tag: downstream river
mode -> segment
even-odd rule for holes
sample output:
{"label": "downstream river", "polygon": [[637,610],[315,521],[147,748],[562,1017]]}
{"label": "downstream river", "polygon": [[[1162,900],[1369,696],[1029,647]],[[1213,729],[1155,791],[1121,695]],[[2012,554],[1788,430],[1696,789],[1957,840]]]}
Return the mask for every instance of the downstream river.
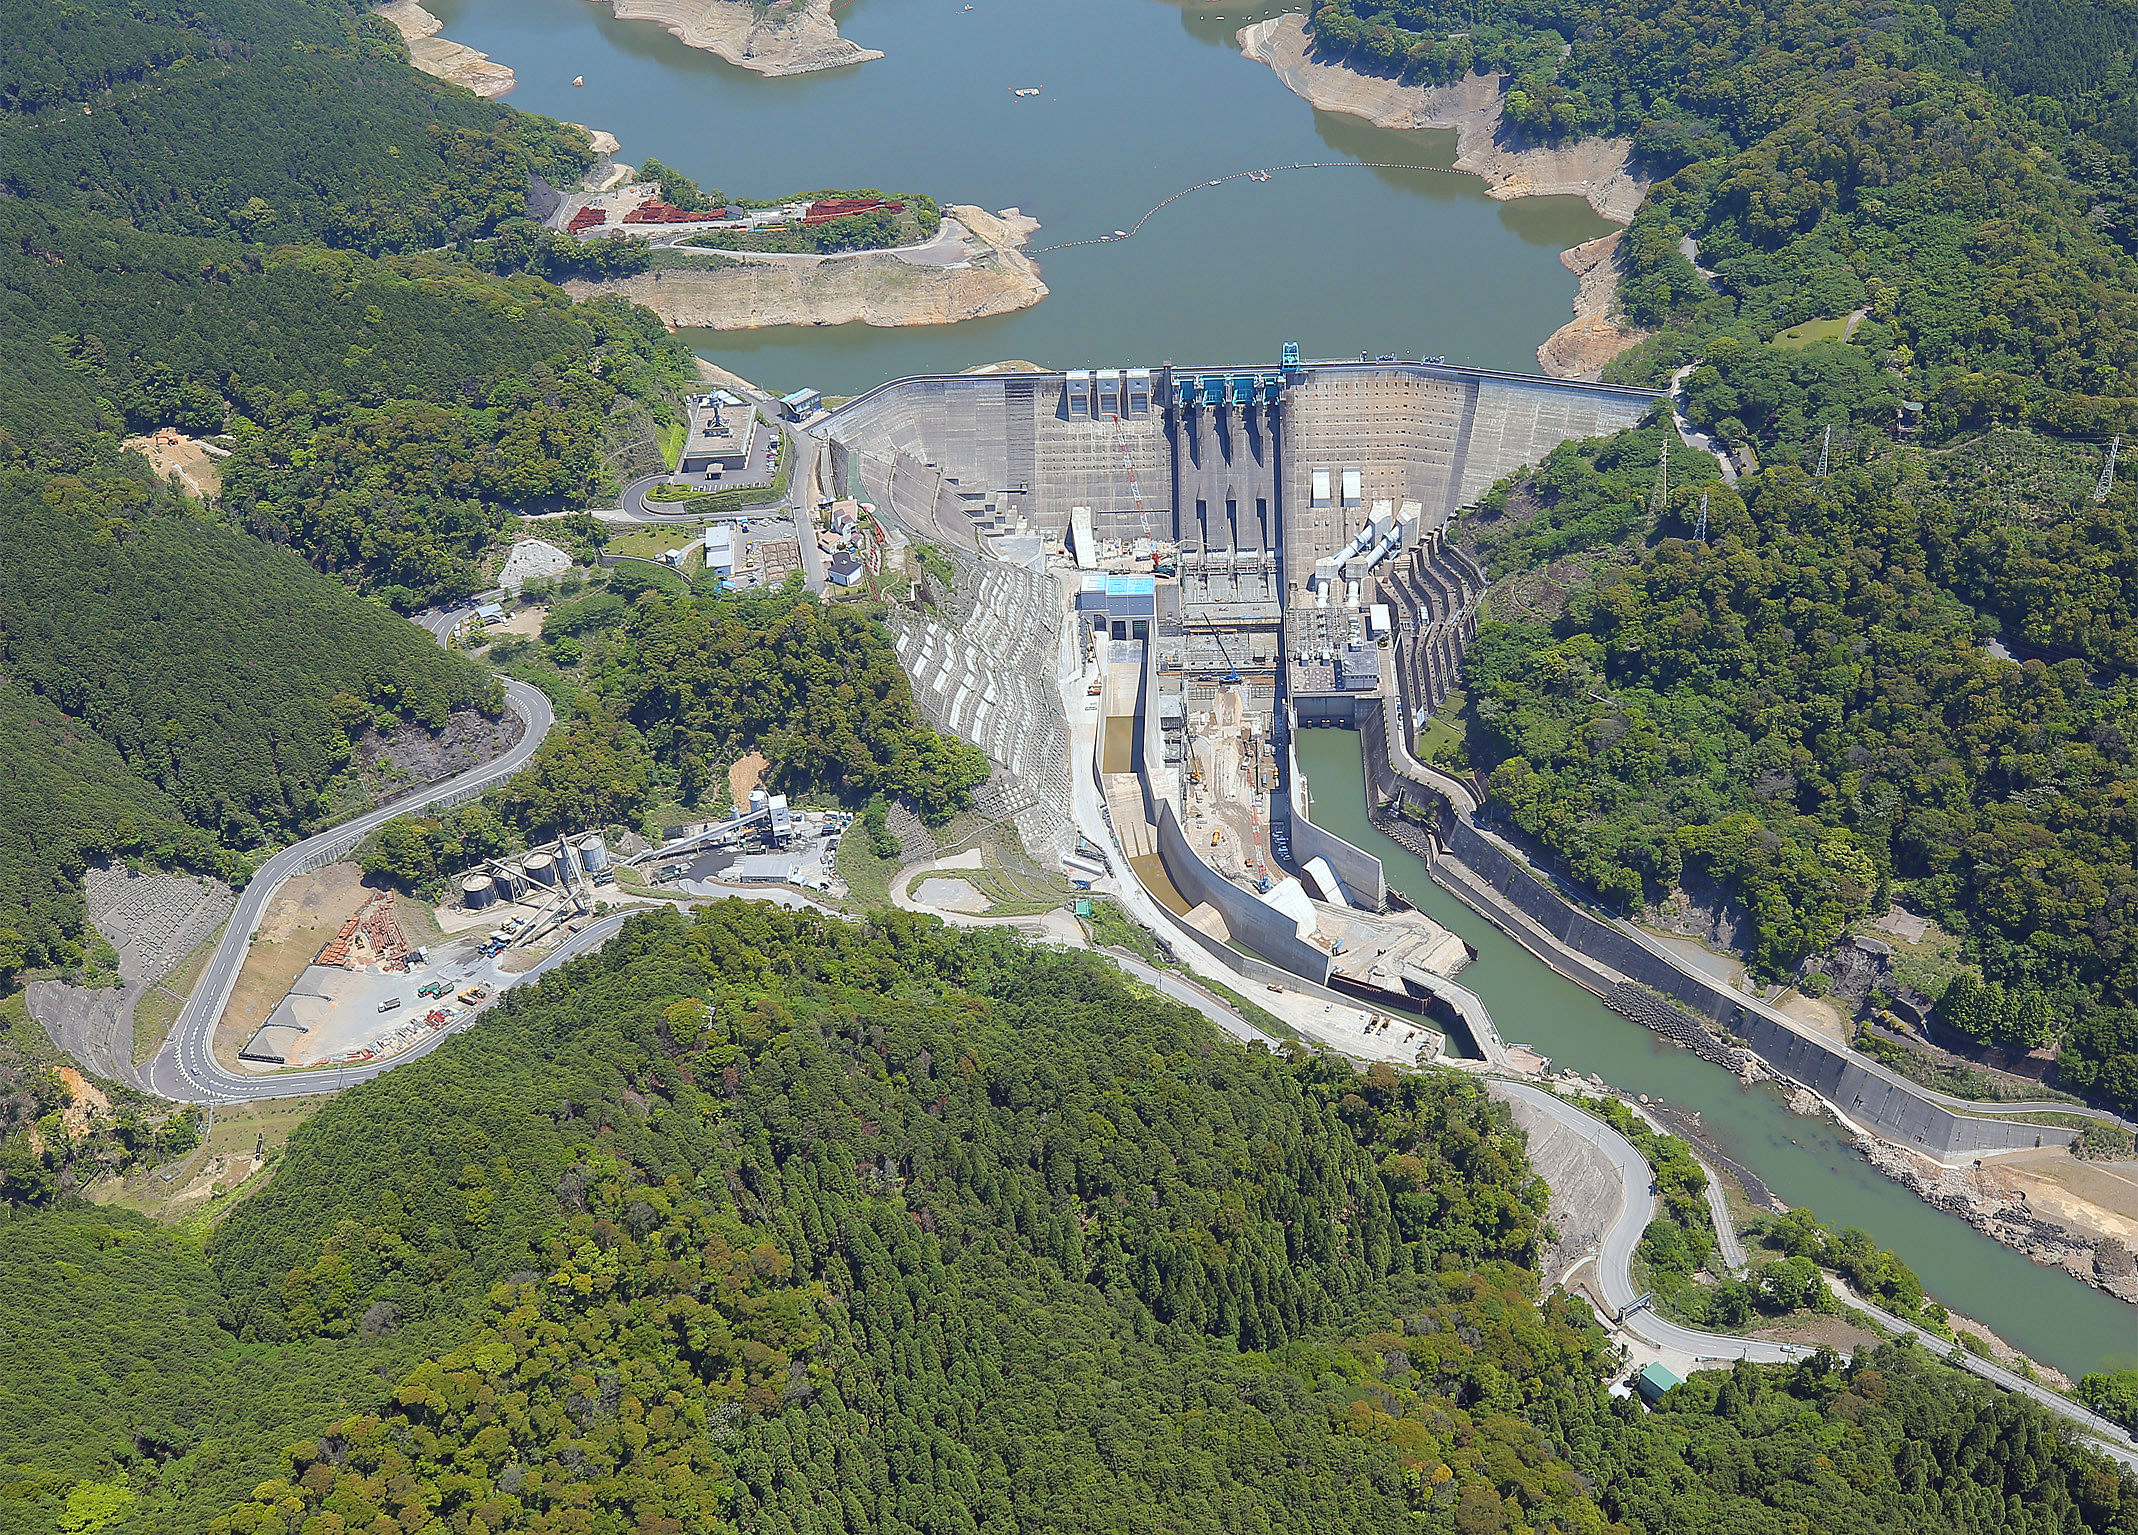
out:
{"label": "downstream river", "polygon": [[[1288,7],[1248,7],[1217,14],[1158,0],[854,0],[837,8],[843,35],[888,57],[829,73],[766,80],[682,44],[651,23],[619,22],[590,0],[435,0],[447,35],[517,70],[510,104],[613,132],[631,164],[653,155],[730,196],[769,197],[822,188],[871,187],[998,209],[1015,206],[1041,221],[1034,248],[1129,228],[1152,206],[1189,186],[1244,170],[1323,160],[1449,167],[1454,134],[1376,130],[1357,118],[1318,113],[1234,45],[1238,28]],[[699,353],[765,387],[854,394],[890,378],[1017,357],[1055,366],[1275,363],[1287,339],[1312,356],[1395,353],[1533,373],[1537,344],[1570,318],[1575,281],[1557,253],[1613,228],[1577,197],[1491,201],[1478,179],[1441,170],[1372,170],[1352,165],[1208,187],[1164,210],[1134,238],[1039,256],[1051,295],[1027,311],[949,327],[790,327],[687,334]]]}
{"label": "downstream river", "polygon": [[[1019,208],[1042,222],[1035,247],[1124,229],[1175,191],[1237,170],[1330,160],[1447,168],[1455,153],[1452,133],[1390,132],[1312,109],[1235,48],[1236,29],[1287,7],[1244,7],[1217,13],[1164,0],[853,0],[837,8],[844,34],[889,56],[830,74],[764,80],[586,0],[429,0],[449,36],[518,71],[511,104],[614,132],[627,162],[656,156],[728,195],[766,197],[836,186],[927,192],[943,202]],[[892,329],[850,326],[691,334],[701,354],[767,387],[853,394],[889,378],[1015,357],[1058,366],[1274,362],[1287,339],[1313,357],[1386,352],[1534,372],[1534,348],[1569,316],[1575,283],[1557,253],[1612,227],[1574,197],[1493,202],[1476,179],[1438,171],[1347,168],[1294,172],[1202,190],[1158,214],[1136,238],[1040,256],[1051,296],[1029,311],[960,326]],[[1981,1319],[2032,1355],[2073,1374],[2138,1357],[2138,1319],[2117,1301],[1995,1244],[1879,1175],[1832,1132],[1611,1013],[1431,884],[1422,865],[1365,820],[1357,736],[1337,730],[1301,733],[1299,759],[1319,792],[1315,819],[1384,858],[1390,882],[1481,952],[1467,976],[1509,1038],[1531,1042],[1561,1064],[1698,1111],[1724,1146],[1791,1203],[1869,1231],[1908,1260],[1946,1304]]]}
{"label": "downstream river", "polygon": [[2138,1316],[2131,1307],[2057,1270],[2040,1266],[1927,1204],[1877,1171],[1826,1120],[1794,1116],[1772,1087],[1745,1089],[1735,1078],[1608,1009],[1592,994],[1568,981],[1432,882],[1422,861],[1373,827],[1366,814],[1360,736],[1349,730],[1314,729],[1296,734],[1299,766],[1312,790],[1311,820],[1383,859],[1387,882],[1435,920],[1464,936],[1480,956],[1461,978],[1485,1003],[1504,1037],[1533,1045],[1560,1066],[1697,1111],[1722,1150],[1758,1174],[1785,1203],[1808,1207],[1828,1223],[1861,1227],[1910,1264],[1937,1300],[1983,1322],[2026,1353],[2071,1375],[2138,1364]]}

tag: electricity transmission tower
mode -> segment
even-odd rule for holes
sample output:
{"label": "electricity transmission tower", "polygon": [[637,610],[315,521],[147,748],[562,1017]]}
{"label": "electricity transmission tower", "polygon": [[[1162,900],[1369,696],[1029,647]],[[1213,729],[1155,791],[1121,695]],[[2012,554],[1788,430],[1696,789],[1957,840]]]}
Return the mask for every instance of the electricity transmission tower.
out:
{"label": "electricity transmission tower", "polygon": [[1700,498],[1699,509],[1694,537],[1696,542],[1706,543],[1708,535],[1709,492],[1703,491]]}
{"label": "electricity transmission tower", "polygon": [[2114,485],[2116,464],[2120,442],[2120,433],[2112,439],[2106,461],[2098,477],[2093,493],[2093,499],[2096,504],[2105,503]]}
{"label": "electricity transmission tower", "polygon": [[1660,521],[1668,507],[1668,466],[1669,446],[1666,441],[1661,447],[1657,476],[1652,489],[1649,509],[1651,518]]}
{"label": "electricity transmission tower", "polygon": [[1828,475],[1830,450],[1833,433],[1833,428],[1830,423],[1825,429],[1815,477],[1823,479]]}

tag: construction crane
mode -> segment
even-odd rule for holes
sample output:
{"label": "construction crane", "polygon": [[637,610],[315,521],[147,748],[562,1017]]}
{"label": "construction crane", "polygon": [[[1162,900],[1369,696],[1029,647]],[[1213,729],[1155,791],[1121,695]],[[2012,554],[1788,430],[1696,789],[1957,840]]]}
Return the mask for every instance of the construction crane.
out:
{"label": "construction crane", "polygon": [[2105,503],[2114,486],[2116,464],[2120,442],[2120,434],[2112,438],[2108,454],[2093,491],[2093,499],[2096,504]]}
{"label": "construction crane", "polygon": [[1240,684],[1243,680],[1243,676],[1230,656],[1229,649],[1225,644],[1221,630],[1212,629],[1212,634],[1228,667],[1228,673],[1222,681],[1226,684]]}

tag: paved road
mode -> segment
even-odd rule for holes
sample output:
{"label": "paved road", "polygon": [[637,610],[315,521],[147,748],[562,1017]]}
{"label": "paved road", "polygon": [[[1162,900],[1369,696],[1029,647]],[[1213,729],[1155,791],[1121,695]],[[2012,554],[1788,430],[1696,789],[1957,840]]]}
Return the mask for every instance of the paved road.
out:
{"label": "paved road", "polygon": [[[1618,1214],[1605,1236],[1598,1262],[1599,1284],[1606,1302],[1621,1314],[1639,1297],[1630,1272],[1633,1255],[1654,1209],[1652,1172],[1639,1150],[1604,1122],[1542,1089],[1518,1083],[1501,1082],[1494,1089],[1535,1107],[1597,1148],[1611,1162],[1619,1175],[1624,1195]],[[1641,1340],[1704,1360],[1748,1359],[1756,1363],[1783,1362],[1808,1355],[1812,1350],[1801,1346],[1705,1332],[1670,1322],[1645,1307],[1624,1318],[1622,1325]]]}
{"label": "paved road", "polygon": [[[525,684],[505,678],[508,701],[527,726],[516,746],[492,762],[434,784],[278,852],[263,865],[242,893],[209,964],[175,1022],[168,1042],[141,1074],[145,1087],[162,1096],[179,1101],[222,1103],[278,1097],[320,1090],[318,1074],[307,1074],[301,1087],[296,1079],[233,1074],[214,1062],[211,1046],[214,1031],[234,989],[256,928],[272,897],[291,876],[342,858],[385,820],[446,800],[455,799],[510,777],[532,756],[551,726],[553,715],[547,696]],[[415,1049],[389,1061],[350,1070],[338,1081],[357,1082],[423,1052]]]}
{"label": "paved road", "polygon": [[[1501,1081],[1494,1083],[1494,1092],[1521,1099],[1594,1144],[1618,1170],[1625,1197],[1598,1259],[1599,1281],[1606,1301],[1622,1314],[1637,1296],[1631,1275],[1631,1258],[1653,1211],[1652,1171],[1637,1149],[1608,1125],[1545,1090],[1525,1084]],[[1844,1292],[1846,1302],[1865,1311],[1890,1331],[1911,1335],[1932,1352],[2004,1388],[2021,1393],[2061,1417],[2116,1459],[2138,1468],[2138,1448],[2129,1434],[2081,1405],[1963,1349],[1854,1295]],[[1698,1331],[1666,1320],[1645,1308],[1624,1319],[1622,1326],[1645,1341],[1710,1361],[1746,1358],[1756,1363],[1780,1362],[1810,1354],[1810,1348]]]}

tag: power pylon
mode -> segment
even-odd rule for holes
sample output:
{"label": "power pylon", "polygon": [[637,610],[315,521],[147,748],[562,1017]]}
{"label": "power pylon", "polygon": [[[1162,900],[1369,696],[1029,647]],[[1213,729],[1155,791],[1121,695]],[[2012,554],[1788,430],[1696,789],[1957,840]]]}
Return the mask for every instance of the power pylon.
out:
{"label": "power pylon", "polygon": [[1825,429],[1815,477],[1823,479],[1828,475],[1830,450],[1833,433],[1833,428],[1830,423]]}
{"label": "power pylon", "polygon": [[2093,501],[2098,504],[2105,502],[2113,488],[2116,464],[2120,442],[2120,434],[2113,437],[2106,461],[2098,477],[2093,493]]}
{"label": "power pylon", "polygon": [[1703,543],[1707,541],[1708,529],[1709,492],[1703,491],[1700,498],[1699,509],[1694,537],[1696,541]]}

